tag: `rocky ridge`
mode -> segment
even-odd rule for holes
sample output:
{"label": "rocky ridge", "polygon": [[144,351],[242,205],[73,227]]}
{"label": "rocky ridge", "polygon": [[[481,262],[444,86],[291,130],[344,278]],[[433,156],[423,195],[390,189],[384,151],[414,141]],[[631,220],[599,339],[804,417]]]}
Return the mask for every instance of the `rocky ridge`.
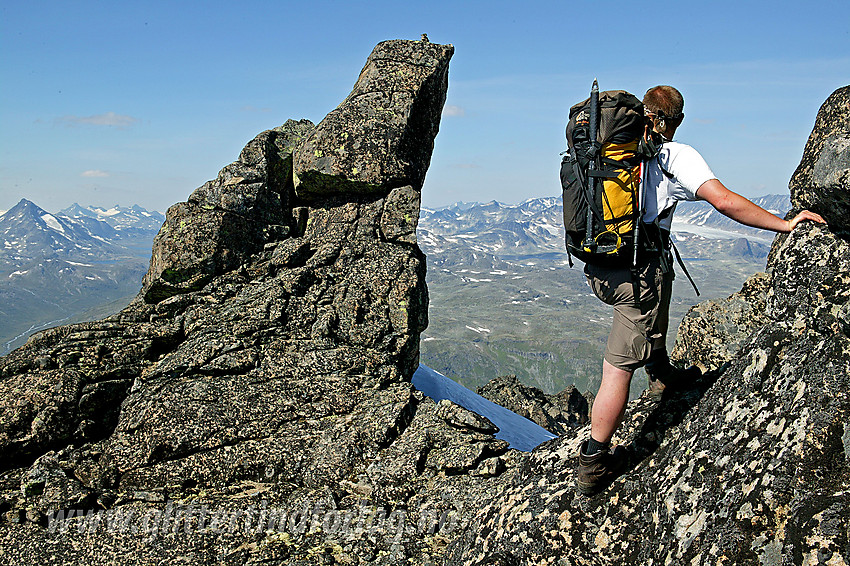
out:
{"label": "rocky ridge", "polygon": [[[446,545],[438,530],[485,490],[487,478],[510,468],[515,457],[490,422],[451,403],[437,404],[418,393],[409,382],[418,362],[418,338],[428,322],[424,256],[414,242],[419,196],[444,102],[452,47],[424,42],[390,41],[376,46],[349,98],[317,126],[301,120],[261,133],[244,148],[238,160],[169,211],[154,246],[149,269],[138,297],[123,312],[101,321],[62,327],[40,333],[0,362],[0,443],[4,455],[0,489],[0,556],[14,563],[40,563],[57,554],[74,563],[169,563],[177,559],[194,563],[311,562],[322,556],[394,563],[395,557],[437,555]],[[338,532],[323,521],[346,516],[357,525]],[[93,517],[60,522],[76,509]],[[355,164],[366,176],[355,175],[339,164]],[[124,530],[110,527],[117,516],[126,521]]]}
{"label": "rocky ridge", "polygon": [[[258,136],[217,178],[171,209],[155,242],[149,271],[137,299],[123,312],[102,321],[62,327],[38,334],[0,362],[0,444],[4,457],[0,481],[0,557],[10,563],[44,563],[58,557],[69,563],[363,564],[689,563],[694,564],[846,563],[850,558],[847,522],[850,487],[850,360],[850,249],[835,233],[847,229],[840,217],[827,229],[806,225],[775,244],[771,274],[753,281],[728,307],[720,302],[689,317],[679,333],[683,351],[713,371],[690,388],[632,402],[619,440],[631,443],[637,456],[631,469],[600,496],[585,499],[574,491],[575,454],[588,428],[573,428],[527,455],[508,449],[488,420],[445,401],[436,404],[412,389],[419,335],[427,323],[425,259],[415,242],[418,197],[443,106],[452,46],[394,40],[377,46],[348,99],[319,125],[292,121]],[[822,163],[800,187],[791,189],[793,202],[822,212],[823,202],[805,195],[845,174],[819,161],[820,138],[850,131],[849,88],[830,97],[807,146],[804,162]],[[844,153],[825,161],[840,168]],[[711,329],[708,344],[697,337]]]}

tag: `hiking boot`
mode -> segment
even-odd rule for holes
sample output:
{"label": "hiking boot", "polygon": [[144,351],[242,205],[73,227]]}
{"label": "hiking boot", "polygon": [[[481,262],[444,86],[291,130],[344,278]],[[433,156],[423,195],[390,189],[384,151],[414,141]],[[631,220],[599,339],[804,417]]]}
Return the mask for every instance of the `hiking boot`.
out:
{"label": "hiking boot", "polygon": [[590,456],[586,456],[587,440],[580,446],[579,463],[577,474],[577,490],[584,495],[593,495],[600,492],[605,488],[625,470],[628,459],[627,450],[621,446],[616,446],[611,449],[600,451]]}
{"label": "hiking boot", "polygon": [[685,370],[672,364],[665,349],[653,349],[645,366],[649,381],[650,396],[655,397],[660,397],[664,390],[678,388],[694,381],[702,375],[701,369],[693,365]]}
{"label": "hiking boot", "polygon": [[650,397],[660,397],[666,389],[675,390],[692,383],[702,376],[702,372],[699,367],[693,365],[685,369],[680,369],[674,366],[670,366],[670,370],[665,376],[656,376],[648,371]]}

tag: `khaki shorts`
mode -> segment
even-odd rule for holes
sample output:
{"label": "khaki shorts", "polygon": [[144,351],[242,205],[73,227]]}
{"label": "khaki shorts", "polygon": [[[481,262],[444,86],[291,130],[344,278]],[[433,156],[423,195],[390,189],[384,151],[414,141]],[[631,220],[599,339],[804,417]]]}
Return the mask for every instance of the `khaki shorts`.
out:
{"label": "khaki shorts", "polygon": [[653,259],[639,271],[640,305],[636,304],[631,270],[627,268],[611,268],[586,265],[585,272],[590,286],[597,297],[614,308],[613,323],[603,358],[617,368],[631,372],[646,364],[652,350],[665,348],[674,273],[672,269],[663,274],[659,259]]}

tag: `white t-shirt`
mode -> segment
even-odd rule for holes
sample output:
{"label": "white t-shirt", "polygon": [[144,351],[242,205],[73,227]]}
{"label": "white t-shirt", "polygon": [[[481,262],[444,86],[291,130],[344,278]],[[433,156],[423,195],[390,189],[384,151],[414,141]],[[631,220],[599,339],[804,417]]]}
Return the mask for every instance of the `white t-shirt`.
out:
{"label": "white t-shirt", "polygon": [[[660,221],[660,226],[670,231],[673,213],[678,200],[692,201],[697,200],[696,191],[703,183],[716,177],[700,154],[691,146],[673,141],[664,142],[658,155],[645,164],[645,207],[644,222],[651,223],[664,211],[671,209],[668,215]],[[665,175],[665,169],[672,177]]]}

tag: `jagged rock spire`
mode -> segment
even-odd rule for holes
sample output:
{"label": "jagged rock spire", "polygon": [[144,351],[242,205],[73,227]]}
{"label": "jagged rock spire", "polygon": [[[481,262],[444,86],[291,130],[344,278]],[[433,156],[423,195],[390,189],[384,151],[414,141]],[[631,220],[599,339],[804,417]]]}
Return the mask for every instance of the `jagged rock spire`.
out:
{"label": "jagged rock spire", "polygon": [[413,41],[393,40],[379,43],[370,55],[352,91],[339,107],[327,115],[295,154],[295,191],[300,198],[310,200],[335,193],[385,195],[393,188],[410,186],[417,191],[421,189],[430,160],[448,85],[448,64],[454,50],[452,46]]}

